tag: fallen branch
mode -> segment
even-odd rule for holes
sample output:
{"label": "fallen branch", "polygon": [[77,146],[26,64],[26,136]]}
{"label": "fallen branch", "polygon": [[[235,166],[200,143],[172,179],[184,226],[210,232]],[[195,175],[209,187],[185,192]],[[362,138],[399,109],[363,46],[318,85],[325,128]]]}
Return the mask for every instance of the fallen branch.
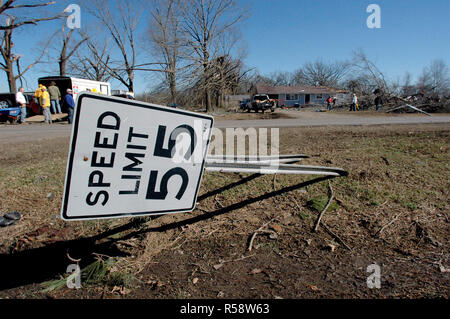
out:
{"label": "fallen branch", "polygon": [[66,255],[69,260],[78,264],[81,260],[82,259],[75,259],[70,256],[68,252],[67,251]]}
{"label": "fallen branch", "polygon": [[250,251],[252,250],[253,242],[258,233],[267,233],[271,231],[265,230],[263,229],[268,226],[271,222],[275,220],[275,217],[268,222],[263,225],[254,232],[252,236],[249,244],[248,251]]}
{"label": "fallen branch", "polygon": [[405,104],[407,105],[400,106],[386,111],[386,113],[389,113],[402,108],[406,108],[407,107],[412,109],[418,112],[420,112],[426,115],[431,116],[432,116],[432,115],[420,109],[409,104]]}
{"label": "fallen branch", "polygon": [[254,257],[255,255],[256,254],[251,254],[253,255],[243,256],[241,257],[236,259],[228,260],[222,262],[222,263],[226,263],[239,261],[244,260],[248,258]]}
{"label": "fallen branch", "polygon": [[[174,246],[177,241],[181,238],[184,233],[185,229],[182,229],[180,233],[175,240],[174,240],[167,246],[170,247]],[[173,248],[171,249],[176,249],[180,247],[178,246],[178,247]]]}
{"label": "fallen branch", "polygon": [[217,270],[219,269],[226,263],[234,262],[239,261],[255,256],[255,254],[251,254],[253,255],[243,256],[237,259],[229,260],[221,260],[219,261],[220,263],[213,266],[214,269]]}
{"label": "fallen branch", "polygon": [[224,207],[224,206],[217,198],[218,193],[214,198],[215,201],[222,210]]}
{"label": "fallen branch", "polygon": [[399,213],[399,214],[395,216],[393,220],[392,220],[388,223],[379,229],[374,235],[374,237],[376,237],[380,235],[383,230],[395,222],[398,218],[399,217],[404,213]]}
{"label": "fallen branch", "polygon": [[338,235],[333,232],[323,223],[322,222],[322,227],[331,235],[340,243],[347,249],[351,251],[352,251],[352,248],[347,245]]}
{"label": "fallen branch", "polygon": [[316,221],[315,226],[313,231],[316,232],[317,232],[319,226],[322,218],[324,214],[328,208],[332,201],[334,196],[333,190],[331,186],[329,179],[328,181],[329,197],[328,201],[325,207],[319,215]]}
{"label": "fallen branch", "polygon": [[301,208],[299,204],[298,203],[295,198],[292,198],[293,201],[299,210],[301,210]]}

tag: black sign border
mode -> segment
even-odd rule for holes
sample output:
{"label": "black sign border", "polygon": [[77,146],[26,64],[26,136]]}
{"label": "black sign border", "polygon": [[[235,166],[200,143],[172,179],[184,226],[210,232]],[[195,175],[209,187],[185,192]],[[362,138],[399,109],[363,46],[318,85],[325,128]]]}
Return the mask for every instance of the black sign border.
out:
{"label": "black sign border", "polygon": [[[82,216],[71,217],[67,215],[68,201],[69,197],[73,163],[78,133],[80,113],[83,99],[88,98],[112,102],[119,102],[123,104],[166,112],[179,114],[205,119],[210,121],[210,136],[212,132],[214,121],[213,117],[194,113],[189,113],[172,108],[154,105],[143,102],[139,102],[128,99],[107,96],[96,94],[86,93],[82,92],[78,97],[76,108],[75,117],[72,130],[72,138],[69,153],[69,159],[65,182],[65,188],[61,215],[64,220],[86,220],[111,218],[130,217],[144,216],[159,215],[174,212],[189,212],[195,209],[199,189],[204,172],[205,158],[203,160],[200,175],[198,180],[194,199],[191,207],[184,209],[175,209],[150,212],[119,213],[109,214]],[[210,141],[210,137],[207,141],[206,150],[207,151]]]}

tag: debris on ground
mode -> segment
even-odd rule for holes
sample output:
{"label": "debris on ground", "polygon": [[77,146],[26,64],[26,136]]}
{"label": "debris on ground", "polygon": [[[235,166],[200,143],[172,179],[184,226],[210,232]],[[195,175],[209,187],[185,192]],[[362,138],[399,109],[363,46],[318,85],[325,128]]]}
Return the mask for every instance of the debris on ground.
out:
{"label": "debris on ground", "polygon": [[1,218],[0,216],[0,227],[6,227],[14,225],[21,217],[20,213],[16,212],[5,213]]}

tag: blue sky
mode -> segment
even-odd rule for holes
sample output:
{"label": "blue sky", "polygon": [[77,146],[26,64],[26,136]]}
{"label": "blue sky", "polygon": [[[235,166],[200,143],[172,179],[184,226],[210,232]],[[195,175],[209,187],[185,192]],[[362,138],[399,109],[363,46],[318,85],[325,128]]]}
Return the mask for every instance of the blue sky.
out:
{"label": "blue sky", "polygon": [[[242,27],[242,33],[247,52],[245,63],[250,67],[255,67],[262,75],[277,71],[292,71],[300,67],[303,63],[321,58],[325,61],[331,61],[349,59],[354,50],[361,48],[367,55],[390,79],[402,78],[407,70],[416,77],[433,59],[442,58],[450,67],[450,0],[375,0],[371,1],[359,0],[238,0],[241,4],[251,7],[251,14],[246,17]],[[34,59],[41,40],[53,33],[59,22],[45,22],[35,26],[27,26],[14,34],[15,52],[23,54],[22,65],[26,65]],[[57,70],[57,63],[53,65],[40,65],[28,72],[26,78],[28,85],[27,89],[34,89],[38,77]],[[373,2],[381,7],[381,29],[369,29],[366,25],[366,19],[371,14],[366,12],[366,7]],[[139,71],[136,75],[136,92],[139,93],[149,88],[149,77]],[[0,91],[5,92],[8,88],[3,71],[0,75]],[[56,6],[61,10],[74,1],[64,1],[58,0]],[[143,30],[147,27],[145,16],[139,29]],[[112,82],[113,88],[121,88],[118,83]],[[82,18],[82,27],[90,21]]]}
{"label": "blue sky", "polygon": [[[313,61],[319,57],[327,61],[350,58],[352,51],[360,48],[390,77],[403,76],[407,69],[413,74],[420,73],[424,65],[428,64],[432,59],[441,58],[450,65],[450,1],[446,0],[423,1],[419,0],[391,0],[385,1],[375,0],[369,1],[351,0],[248,0],[256,11],[247,21],[244,33],[248,43],[248,63],[257,67],[261,73],[268,73],[275,70],[291,71],[307,61]],[[381,29],[369,29],[366,25],[366,19],[371,14],[366,12],[366,7],[373,2],[381,7]],[[270,49],[261,50],[261,44],[274,41]]]}

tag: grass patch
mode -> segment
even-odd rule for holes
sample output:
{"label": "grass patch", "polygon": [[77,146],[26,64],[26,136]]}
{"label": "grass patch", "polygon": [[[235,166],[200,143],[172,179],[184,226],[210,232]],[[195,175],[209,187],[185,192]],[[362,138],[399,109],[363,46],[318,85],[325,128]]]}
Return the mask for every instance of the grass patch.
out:
{"label": "grass patch", "polygon": [[310,218],[310,215],[307,213],[303,211],[298,211],[297,214],[302,220],[306,220]]}
{"label": "grass patch", "polygon": [[[114,258],[110,258],[105,259],[99,258],[81,270],[81,286],[94,286],[98,285],[119,286],[130,288],[137,280],[135,276],[128,272],[124,271],[118,271],[114,269],[114,267],[118,261]],[[70,274],[67,274],[60,279],[42,283],[41,286],[43,288],[42,292],[56,291],[67,286],[68,280],[73,280],[74,273]]]}
{"label": "grass patch", "polygon": [[[303,242],[320,247],[327,233],[310,234],[311,224],[316,212],[322,211],[328,200],[327,188],[322,182],[258,201],[251,200],[262,195],[318,178],[317,176],[291,175],[264,176],[249,178],[251,174],[208,173],[203,176],[200,196],[208,193],[213,195],[199,199],[199,207],[206,212],[221,212],[197,219],[204,211],[153,218],[133,219],[144,227],[158,231],[140,232],[140,225],[132,225],[139,235],[133,234],[116,247],[127,254],[109,259],[84,261],[81,275],[82,295],[96,297],[101,288],[109,286],[131,288],[130,297],[216,298],[218,286],[227,297],[274,297],[262,294],[267,290],[267,283],[244,282],[249,270],[263,265],[281,265],[264,269],[273,278],[279,278],[285,288],[281,297],[291,298],[303,294],[303,290],[294,289],[292,280],[301,268],[308,269],[313,263],[319,272],[329,266],[330,250],[316,250],[307,258],[279,258],[296,255],[305,248]],[[440,256],[448,240],[447,213],[449,209],[448,193],[449,185],[448,154],[449,129],[442,126],[408,126],[289,129],[280,129],[280,154],[304,153],[312,156],[299,163],[305,165],[320,165],[341,167],[349,172],[349,176],[331,180],[335,198],[328,210],[336,213],[326,215],[324,223],[358,253],[363,252],[370,260],[377,260],[380,255],[395,265],[398,251],[421,251],[409,263],[402,255],[402,268],[396,268],[399,275],[414,270],[406,279],[398,276],[399,289],[393,297],[423,297],[424,280],[428,280],[429,296],[448,297],[439,270],[422,277],[421,263],[429,263],[429,256]],[[23,217],[15,226],[2,229],[0,250],[6,256],[14,249],[20,253],[36,248],[79,238],[87,238],[129,223],[130,219],[65,222],[55,217],[60,212],[68,140],[54,140],[8,149],[0,145],[0,190],[3,194],[0,206],[1,212],[20,211]],[[202,259],[217,263],[224,255],[239,259],[250,234],[272,218],[276,218],[282,230],[275,241],[262,234],[257,237],[254,247],[260,249],[255,256],[233,264],[233,275],[220,271],[210,271]],[[324,296],[341,297],[328,291],[350,291],[346,296],[373,298],[373,294],[366,289],[358,292],[351,283],[344,285],[350,276],[358,278],[353,261],[338,248],[333,257],[343,267],[341,273],[350,275],[331,282],[322,282]],[[54,292],[54,298],[80,296],[80,291],[65,289],[67,279],[71,274],[54,275],[56,279],[42,284],[42,289]],[[0,292],[0,298],[30,295],[37,298],[43,295],[26,285]],[[151,291],[142,284],[155,279],[165,285]],[[417,229],[411,228],[413,222],[419,223],[426,240],[418,241]],[[186,286],[187,280],[191,280],[194,272],[204,277],[195,285]],[[242,290],[242,286],[255,283],[255,294]],[[171,247],[175,253],[162,254],[160,247]],[[112,234],[104,240],[120,239],[123,233]],[[389,224],[377,238],[369,236]],[[51,191],[55,199],[46,197]],[[318,277],[308,277],[313,283]],[[226,209],[234,205],[240,209]],[[427,241],[443,244],[435,246]],[[226,186],[230,184],[238,185],[232,188]],[[133,274],[139,272],[139,280]]]}
{"label": "grass patch", "polygon": [[[311,199],[307,201],[307,207],[318,212],[321,212],[325,207],[328,201],[328,197],[324,195],[320,196],[318,196]],[[339,205],[334,201],[332,201],[327,209],[328,212],[334,211],[334,210],[338,209]]]}

